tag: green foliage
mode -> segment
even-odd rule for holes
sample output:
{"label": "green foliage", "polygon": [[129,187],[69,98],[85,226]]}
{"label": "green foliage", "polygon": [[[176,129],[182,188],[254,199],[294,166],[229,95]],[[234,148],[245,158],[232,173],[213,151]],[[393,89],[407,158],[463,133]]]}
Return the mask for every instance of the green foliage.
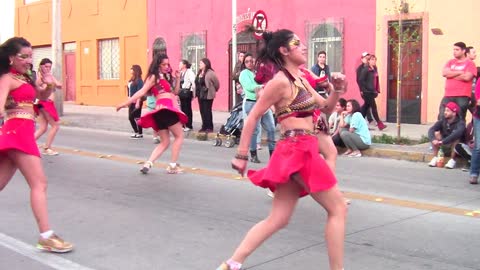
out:
{"label": "green foliage", "polygon": [[373,143],[386,144],[407,145],[412,145],[421,144],[429,141],[427,136],[422,135],[422,136],[420,140],[413,140],[407,137],[400,137],[400,139],[397,138],[386,134],[379,135],[381,136],[376,135],[372,137],[372,141]]}

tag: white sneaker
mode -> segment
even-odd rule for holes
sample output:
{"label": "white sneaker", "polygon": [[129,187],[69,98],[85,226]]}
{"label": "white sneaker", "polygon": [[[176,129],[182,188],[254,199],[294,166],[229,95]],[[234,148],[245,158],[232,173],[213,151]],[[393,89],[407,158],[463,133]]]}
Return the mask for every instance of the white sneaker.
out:
{"label": "white sneaker", "polygon": [[454,169],[456,165],[456,161],[454,159],[450,159],[445,166],[445,168],[450,169]]}
{"label": "white sneaker", "polygon": [[437,165],[436,166],[438,159],[437,157],[433,157],[432,159],[428,164],[428,166],[432,167],[436,167]]}
{"label": "white sneaker", "polygon": [[154,145],[155,144],[159,144],[160,142],[160,141],[159,137],[154,137],[153,140]]}
{"label": "white sneaker", "polygon": [[274,193],[269,189],[268,188],[267,195],[268,196],[272,198],[274,198]]}
{"label": "white sneaker", "polygon": [[191,129],[187,127],[186,127],[182,129],[184,130],[182,131],[187,132],[191,130]]}
{"label": "white sneaker", "polygon": [[44,148],[43,155],[54,156],[58,155],[59,153],[49,148],[46,148],[45,150]]}

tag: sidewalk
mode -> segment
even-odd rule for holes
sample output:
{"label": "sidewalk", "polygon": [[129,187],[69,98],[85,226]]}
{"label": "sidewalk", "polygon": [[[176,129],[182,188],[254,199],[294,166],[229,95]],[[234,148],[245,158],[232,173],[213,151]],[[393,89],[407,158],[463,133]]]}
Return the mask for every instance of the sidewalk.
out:
{"label": "sidewalk", "polygon": [[[88,106],[64,103],[64,115],[61,119],[61,124],[65,126],[125,132],[132,133],[128,118],[128,109],[123,109],[117,113],[113,107]],[[370,156],[424,162],[428,162],[432,157],[431,151],[429,151],[429,144],[409,146],[405,145],[373,144],[371,148],[363,152],[365,156]],[[415,140],[419,140],[422,136],[426,136],[428,131],[429,125],[401,124],[401,136]],[[230,115],[230,112],[225,112],[213,111],[214,130],[217,132],[220,128],[227,120]],[[196,131],[201,127],[201,118],[198,111],[193,111],[193,124],[194,130],[187,134],[188,138],[195,139],[198,135]],[[396,136],[397,132],[396,123],[386,123],[388,127],[381,132],[376,129],[371,131],[372,136],[386,134],[392,136]],[[215,133],[208,134],[208,139],[214,139]],[[150,128],[144,132],[147,136],[152,133]]]}

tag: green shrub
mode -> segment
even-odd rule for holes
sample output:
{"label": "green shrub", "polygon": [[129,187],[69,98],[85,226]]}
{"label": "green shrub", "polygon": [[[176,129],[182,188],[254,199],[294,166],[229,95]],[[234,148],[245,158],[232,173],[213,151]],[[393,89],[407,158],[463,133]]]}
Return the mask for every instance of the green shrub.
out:
{"label": "green shrub", "polygon": [[413,145],[421,143],[425,143],[424,142],[426,138],[426,142],[429,142],[428,137],[422,136],[420,140],[419,141],[413,140],[407,137],[400,137],[400,139],[397,138],[386,134],[382,134],[381,136],[376,135],[372,137],[372,141],[373,143],[386,144],[390,144],[409,145]]}

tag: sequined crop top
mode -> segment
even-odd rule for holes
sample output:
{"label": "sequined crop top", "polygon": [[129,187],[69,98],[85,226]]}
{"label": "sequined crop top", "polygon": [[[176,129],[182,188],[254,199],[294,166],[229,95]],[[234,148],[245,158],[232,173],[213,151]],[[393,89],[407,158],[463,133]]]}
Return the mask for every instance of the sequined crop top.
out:
{"label": "sequined crop top", "polygon": [[163,79],[160,79],[158,83],[151,88],[152,94],[155,96],[165,93],[172,93],[171,85],[170,84],[167,80]]}
{"label": "sequined crop top", "polygon": [[288,105],[276,111],[277,118],[279,122],[287,118],[292,117],[302,118],[304,117],[313,116],[315,109],[317,109],[317,105],[314,98],[310,92],[306,88],[304,85],[300,85],[295,82],[294,85],[296,94],[292,101]]}
{"label": "sequined crop top", "polygon": [[[27,82],[28,83],[24,83],[17,88],[13,90],[10,91],[8,96],[7,97],[5,105],[5,109],[7,110],[16,109],[20,107],[26,107],[33,106],[34,101],[36,97],[36,92],[34,88],[31,84]],[[13,76],[19,76],[15,74],[14,74]]]}

